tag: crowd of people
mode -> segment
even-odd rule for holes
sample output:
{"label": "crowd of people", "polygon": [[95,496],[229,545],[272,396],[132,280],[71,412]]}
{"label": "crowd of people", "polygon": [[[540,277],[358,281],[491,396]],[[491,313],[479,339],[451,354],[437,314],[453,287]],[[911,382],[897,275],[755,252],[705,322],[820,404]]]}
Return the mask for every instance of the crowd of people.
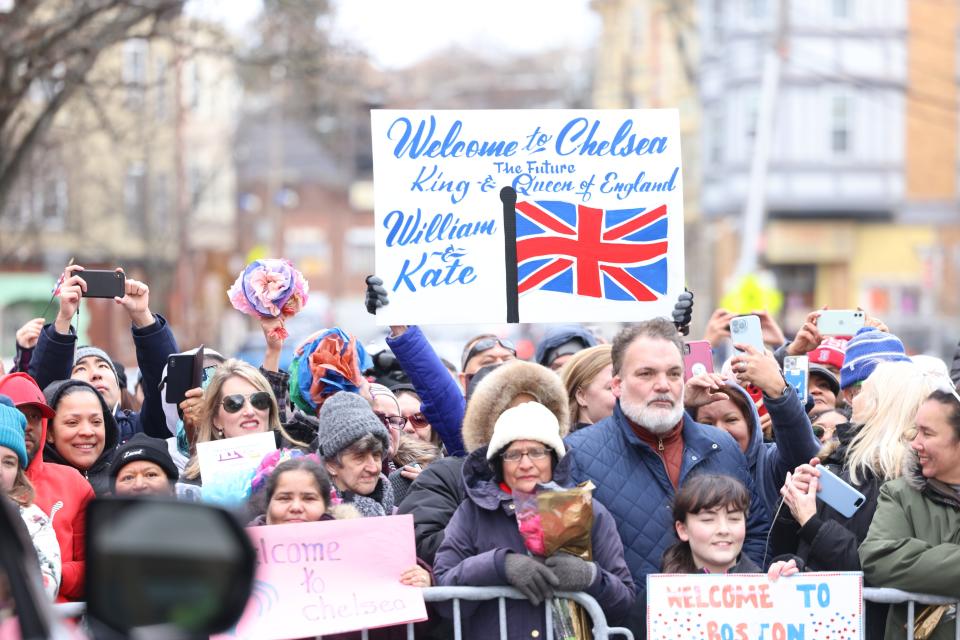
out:
{"label": "crowd of people", "polygon": [[[166,320],[150,310],[148,285],[128,277],[118,305],[129,317],[140,375],[134,392],[109,354],[93,345],[78,345],[73,321],[85,289],[82,266],[72,265],[64,274],[55,321],[33,320],[18,331],[14,370],[0,377],[0,489],[18,505],[35,545],[47,594],[59,601],[83,601],[85,505],[97,495],[193,500],[204,497],[204,482],[197,444],[272,432],[278,449],[260,462],[237,514],[252,526],[413,514],[417,562],[396,578],[412,587],[512,585],[527,598],[507,603],[508,637],[540,637],[555,592],[582,591],[597,599],[610,624],[627,626],[644,637],[646,576],[657,573],[767,572],[771,580],[806,571],[863,571],[866,584],[960,597],[960,348],[951,366],[935,358],[908,355],[901,341],[875,318],[848,338],[819,335],[815,310],[789,341],[769,313],[759,311],[766,349],[730,342],[731,312],[715,310],[704,335],[718,356],[714,371],[685,377],[684,342],[691,316],[692,294],[684,293],[671,319],[653,319],[626,326],[609,340],[581,326],[554,326],[538,345],[533,361],[520,361],[510,340],[487,333],[466,342],[458,366],[441,359],[418,326],[391,326],[386,350],[372,355],[347,331],[326,328],[300,342],[288,371],[278,368],[284,338],[275,319],[263,319],[264,357],[260,368],[204,348],[202,382],[175,405],[165,401],[168,359],[183,352]],[[583,552],[533,553],[517,522],[520,496],[588,482],[594,487],[590,547]],[[864,494],[863,504],[849,517],[817,498],[821,477],[828,470]],[[903,638],[905,608],[869,605],[866,610],[866,638]],[[496,638],[496,605],[480,602],[462,605],[466,637]],[[809,395],[801,397],[783,375],[784,356],[809,356]],[[449,637],[449,610],[438,605],[418,636]],[[932,609],[932,638],[951,637],[953,611]],[[366,307],[373,314],[388,301],[381,282],[369,278]]]}

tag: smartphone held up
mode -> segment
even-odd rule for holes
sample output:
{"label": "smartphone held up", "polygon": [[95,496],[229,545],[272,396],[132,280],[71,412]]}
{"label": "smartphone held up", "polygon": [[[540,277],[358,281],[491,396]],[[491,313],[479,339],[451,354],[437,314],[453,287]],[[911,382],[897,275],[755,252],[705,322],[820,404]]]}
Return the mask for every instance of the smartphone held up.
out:
{"label": "smartphone held up", "polygon": [[86,289],[83,294],[84,297],[93,298],[122,298],[125,294],[125,276],[123,272],[118,270],[84,270],[76,273],[82,278],[86,284]]}

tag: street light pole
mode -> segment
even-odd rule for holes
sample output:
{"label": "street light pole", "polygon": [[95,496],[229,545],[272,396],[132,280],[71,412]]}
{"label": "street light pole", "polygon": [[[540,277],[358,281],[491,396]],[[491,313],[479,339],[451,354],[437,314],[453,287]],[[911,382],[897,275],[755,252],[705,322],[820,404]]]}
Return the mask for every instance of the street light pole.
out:
{"label": "street light pole", "polygon": [[765,54],[756,129],[747,196],[742,228],[740,252],[734,277],[735,281],[756,271],[759,252],[759,237],[765,222],[766,206],[766,179],[775,121],[775,113],[783,63],[787,57],[788,36],[789,0],[779,0],[776,36],[771,41],[771,46]]}

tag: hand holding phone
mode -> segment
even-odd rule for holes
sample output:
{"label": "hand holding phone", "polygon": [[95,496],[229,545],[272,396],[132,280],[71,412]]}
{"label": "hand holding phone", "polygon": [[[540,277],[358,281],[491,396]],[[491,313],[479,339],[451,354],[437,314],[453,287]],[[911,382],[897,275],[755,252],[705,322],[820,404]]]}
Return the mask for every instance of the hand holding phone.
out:
{"label": "hand holding phone", "polygon": [[785,356],[783,374],[787,383],[794,387],[802,403],[806,402],[808,392],[809,356]]}
{"label": "hand holding phone", "polygon": [[816,323],[818,332],[822,336],[828,336],[851,337],[855,335],[859,329],[865,325],[865,312],[857,310],[824,310],[819,313]]}
{"label": "hand holding phone", "polygon": [[850,518],[865,503],[865,496],[860,492],[841,479],[823,465],[817,467],[820,473],[817,497],[846,518]]}
{"label": "hand holding phone", "polygon": [[167,366],[165,401],[178,406],[185,398],[188,390],[201,387],[203,382],[203,357],[204,346],[202,344],[194,354],[173,354],[168,357]]}
{"label": "hand holding phone", "polygon": [[713,364],[712,349],[710,343],[705,340],[688,341],[684,345],[684,379],[687,381],[694,376],[713,372]]}
{"label": "hand holding phone", "polygon": [[765,349],[762,333],[760,318],[755,315],[736,316],[731,320],[730,325],[731,340],[735,344],[745,344],[753,346],[760,352],[763,353]]}
{"label": "hand holding phone", "polygon": [[125,294],[125,276],[122,271],[112,270],[84,270],[78,273],[86,284],[86,288],[83,294],[84,297],[93,298],[122,298]]}

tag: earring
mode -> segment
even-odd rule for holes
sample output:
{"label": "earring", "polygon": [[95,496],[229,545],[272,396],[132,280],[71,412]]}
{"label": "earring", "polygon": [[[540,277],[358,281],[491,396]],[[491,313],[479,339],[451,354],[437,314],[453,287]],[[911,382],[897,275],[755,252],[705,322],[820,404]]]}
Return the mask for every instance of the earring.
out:
{"label": "earring", "polygon": [[223,429],[215,426],[215,430],[216,434],[219,438],[223,438],[224,434]]}

